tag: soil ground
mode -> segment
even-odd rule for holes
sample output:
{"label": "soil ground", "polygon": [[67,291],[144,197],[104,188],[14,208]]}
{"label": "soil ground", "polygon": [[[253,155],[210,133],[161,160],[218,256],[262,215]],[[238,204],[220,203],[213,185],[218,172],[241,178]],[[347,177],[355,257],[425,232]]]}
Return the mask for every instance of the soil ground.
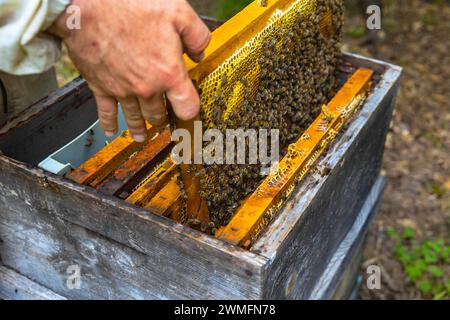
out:
{"label": "soil ground", "polygon": [[[385,234],[389,227],[398,230],[412,227],[418,240],[427,239],[442,239],[449,244],[450,236],[450,91],[450,3],[446,1],[429,1],[410,0],[406,1],[384,1],[383,24],[376,43],[363,45],[365,36],[359,34],[360,27],[364,24],[363,15],[356,14],[354,10],[348,11],[344,50],[358,53],[394,63],[404,68],[402,85],[398,96],[395,116],[387,141],[383,172],[386,176],[388,182],[381,210],[371,227],[365,246],[363,273],[365,266],[372,264],[380,265],[382,272],[382,290],[369,290],[363,285],[360,295],[362,299],[409,299],[424,298],[419,290],[408,280],[394,253],[395,242]],[[448,273],[448,264],[444,267]]]}

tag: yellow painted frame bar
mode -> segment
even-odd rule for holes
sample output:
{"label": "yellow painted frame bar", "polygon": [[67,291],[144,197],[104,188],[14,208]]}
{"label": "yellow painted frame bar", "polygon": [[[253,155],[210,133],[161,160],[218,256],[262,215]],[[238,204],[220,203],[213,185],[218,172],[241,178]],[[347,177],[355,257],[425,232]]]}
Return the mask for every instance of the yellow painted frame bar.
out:
{"label": "yellow painted frame bar", "polygon": [[168,217],[178,210],[181,210],[182,196],[177,181],[176,182],[177,177],[175,176],[169,180],[167,184],[163,186],[161,190],[146,204],[144,208],[156,214]]}
{"label": "yellow painted frame bar", "polygon": [[293,0],[269,0],[266,7],[261,6],[257,0],[249,5],[221,26],[212,33],[211,41],[208,47],[205,51],[205,57],[201,63],[197,64],[191,60],[185,55],[184,59],[190,76],[192,80],[198,83],[215,70],[221,64],[230,57],[247,42],[259,33],[264,28],[275,11],[279,9],[281,10],[285,9],[295,1]]}
{"label": "yellow painted frame bar", "polygon": [[265,225],[265,214],[280,202],[283,196],[287,196],[293,190],[295,179],[301,179],[311,168],[315,162],[363,100],[368,89],[374,71],[360,67],[351,77],[328,105],[323,107],[322,113],[313,123],[296,143],[290,146],[288,153],[280,162],[278,170],[266,178],[258,188],[242,205],[233,217],[228,225],[220,229],[216,235],[217,238],[234,245],[249,247],[254,239]]}

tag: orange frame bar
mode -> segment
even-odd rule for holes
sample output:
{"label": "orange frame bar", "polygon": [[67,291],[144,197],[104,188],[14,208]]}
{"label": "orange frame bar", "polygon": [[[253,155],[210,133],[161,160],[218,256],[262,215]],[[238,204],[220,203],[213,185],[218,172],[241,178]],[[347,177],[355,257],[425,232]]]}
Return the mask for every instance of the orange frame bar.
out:
{"label": "orange frame bar", "polygon": [[140,182],[135,179],[143,179],[157,164],[156,162],[163,151],[168,149],[171,144],[171,134],[169,129],[165,129],[159,133],[156,137],[147,142],[143,149],[123,164],[96,188],[102,193],[122,197],[121,193],[126,191],[128,185],[133,182],[137,184]]}
{"label": "orange frame bar", "polygon": [[[94,156],[67,175],[67,178],[84,185],[90,184],[91,186],[95,187],[99,184],[115,170],[135,152],[142,148],[146,143],[137,143],[130,135],[128,130],[122,133],[119,137],[115,139],[101,150]],[[152,137],[160,129],[156,129],[147,123],[147,129],[149,137]]]}

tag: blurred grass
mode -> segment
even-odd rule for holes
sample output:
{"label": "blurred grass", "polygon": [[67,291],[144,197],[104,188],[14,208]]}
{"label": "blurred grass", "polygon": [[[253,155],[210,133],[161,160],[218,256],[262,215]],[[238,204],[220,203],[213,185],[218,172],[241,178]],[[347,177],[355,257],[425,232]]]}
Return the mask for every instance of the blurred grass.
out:
{"label": "blurred grass", "polygon": [[225,20],[230,18],[238,12],[242,10],[242,9],[253,1],[254,0],[236,0],[232,1],[228,0],[218,0],[219,3],[217,12],[215,16],[220,19]]}
{"label": "blurred grass", "polygon": [[57,75],[57,80],[60,87],[64,86],[66,84],[74,79],[79,76],[79,73],[71,61],[67,53],[67,49],[63,46],[63,56],[61,60],[56,63],[55,67]]}

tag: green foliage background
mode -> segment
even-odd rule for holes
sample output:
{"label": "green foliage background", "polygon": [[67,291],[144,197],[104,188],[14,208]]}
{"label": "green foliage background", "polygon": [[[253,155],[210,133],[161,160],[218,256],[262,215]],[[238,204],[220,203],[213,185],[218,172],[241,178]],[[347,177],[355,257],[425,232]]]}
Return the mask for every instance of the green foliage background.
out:
{"label": "green foliage background", "polygon": [[423,298],[438,300],[446,300],[450,299],[450,276],[448,267],[450,263],[450,245],[446,243],[444,239],[435,240],[425,239],[417,239],[413,228],[406,228],[401,232],[390,227],[387,231],[387,235],[396,241],[395,250],[395,255],[401,264],[406,275],[410,282],[414,284],[421,293]]}
{"label": "green foliage background", "polygon": [[216,15],[217,18],[222,19],[227,19],[231,17],[253,1],[254,0],[236,0],[232,1],[228,0],[219,0],[218,11]]}

